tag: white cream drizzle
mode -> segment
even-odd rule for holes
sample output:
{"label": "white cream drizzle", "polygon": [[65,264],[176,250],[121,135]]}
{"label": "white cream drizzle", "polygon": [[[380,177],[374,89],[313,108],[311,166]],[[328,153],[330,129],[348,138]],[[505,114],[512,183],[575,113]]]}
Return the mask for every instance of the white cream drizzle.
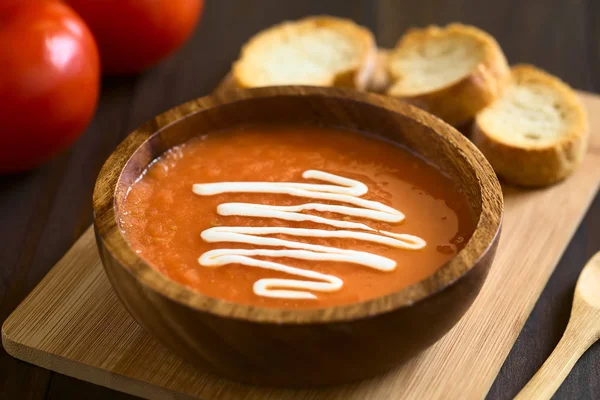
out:
{"label": "white cream drizzle", "polygon": [[[221,249],[206,251],[198,260],[201,266],[217,267],[229,264],[240,264],[277,271],[323,282],[288,279],[267,278],[258,280],[253,287],[254,293],[258,296],[291,299],[317,299],[313,292],[332,292],[341,289],[343,281],[337,277],[305,269],[288,266],[280,263],[257,259],[252,257],[291,258],[314,261],[348,262],[383,271],[393,271],[396,267],[396,262],[389,258],[366,252],[312,244],[263,236],[278,234],[302,237],[333,238],[345,238],[371,242],[408,250],[416,250],[425,247],[426,242],[417,236],[374,229],[365,224],[321,217],[302,213],[306,210],[332,213],[398,224],[406,218],[400,211],[381,203],[359,198],[368,192],[368,187],[362,182],[317,170],[308,170],[303,173],[303,178],[328,182],[334,185],[285,182],[224,182],[193,185],[192,191],[202,197],[225,193],[259,193],[282,194],[299,197],[338,202],[357,206],[336,205],[313,203],[290,206],[263,205],[251,203],[225,203],[217,206],[218,215],[272,218],[291,221],[308,221],[343,229],[337,230],[309,229],[285,227],[246,227],[224,226],[209,228],[200,234],[206,242],[219,242],[240,243],[268,247],[282,247],[287,249]],[[368,232],[359,232],[348,229],[362,230]]]}

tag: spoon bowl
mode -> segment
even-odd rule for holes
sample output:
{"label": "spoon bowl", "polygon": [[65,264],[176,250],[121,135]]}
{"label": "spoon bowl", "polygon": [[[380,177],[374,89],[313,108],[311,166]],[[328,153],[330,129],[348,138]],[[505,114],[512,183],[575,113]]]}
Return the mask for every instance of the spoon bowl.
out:
{"label": "spoon bowl", "polygon": [[557,346],[536,374],[515,398],[520,400],[535,399],[550,399],[568,375],[577,361],[586,350],[600,338],[600,251],[590,259],[581,272],[576,285],[570,319],[563,335]]}
{"label": "spoon bowl", "polygon": [[598,252],[586,265],[582,271],[577,283],[576,292],[582,299],[586,303],[593,308],[600,309],[600,252]]}

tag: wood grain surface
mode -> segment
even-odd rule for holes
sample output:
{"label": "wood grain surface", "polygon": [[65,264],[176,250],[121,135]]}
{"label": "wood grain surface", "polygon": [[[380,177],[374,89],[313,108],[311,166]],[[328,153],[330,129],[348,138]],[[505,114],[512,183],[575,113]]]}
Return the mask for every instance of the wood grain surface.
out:
{"label": "wood grain surface", "polygon": [[542,190],[527,190],[505,187],[505,212],[503,230],[495,261],[480,294],[462,319],[448,334],[426,351],[402,366],[376,378],[342,386],[301,391],[252,387],[236,383],[191,366],[164,348],[135,322],[120,303],[103,273],[92,232],[88,230],[68,253],[5,323],[2,329],[3,343],[8,351],[19,358],[55,371],[140,396],[159,399],[185,395],[208,399],[320,399],[409,398],[448,399],[481,398],[486,395],[531,310],[600,184],[600,97],[584,95],[583,99],[590,113],[592,132],[590,149],[581,168],[571,177],[558,185]]}
{"label": "wood grain surface", "polygon": [[[0,178],[0,291],[0,321],[4,320],[69,248],[91,223],[91,195],[96,176],[103,162],[119,142],[134,128],[162,111],[193,98],[208,94],[227,71],[244,41],[255,32],[279,21],[319,13],[349,17],[373,30],[380,45],[390,47],[407,27],[455,21],[476,24],[496,37],[511,63],[529,62],[554,73],[576,88],[600,92],[600,10],[600,2],[589,0],[509,0],[503,1],[457,0],[309,0],[293,2],[274,0],[209,0],[199,28],[192,39],[172,57],[144,74],[134,77],[105,79],[97,115],[85,133],[72,149],[39,169],[26,174]],[[596,198],[533,311],[488,395],[489,399],[509,399],[519,391],[542,364],[559,340],[568,320],[575,281],[583,265],[599,247],[600,227],[600,196]],[[11,399],[129,398],[129,396],[42,369],[17,360],[0,350],[0,397]],[[556,394],[556,398],[594,399],[600,392],[600,345],[596,344],[583,356]]]}

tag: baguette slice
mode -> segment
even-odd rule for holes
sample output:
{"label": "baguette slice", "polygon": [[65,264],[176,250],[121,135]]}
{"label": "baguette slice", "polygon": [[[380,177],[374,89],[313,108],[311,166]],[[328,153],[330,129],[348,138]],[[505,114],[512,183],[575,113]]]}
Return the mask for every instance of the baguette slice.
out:
{"label": "baguette slice", "polygon": [[562,180],[574,171],[581,161],[587,148],[588,136],[588,121],[584,107],[575,92],[566,84],[559,79],[530,65],[519,65],[512,68],[512,81],[501,97],[477,115],[473,129],[473,140],[487,158],[499,176],[508,182],[523,186],[546,186]]}
{"label": "baguette slice", "polygon": [[387,67],[393,83],[387,94],[402,98],[436,115],[452,125],[459,126],[468,122],[482,109],[492,102],[501,92],[509,76],[509,68],[505,57],[500,47],[494,38],[485,32],[474,27],[458,24],[452,24],[445,27],[431,26],[421,29],[411,29],[402,37],[389,57]]}
{"label": "baguette slice", "polygon": [[356,88],[360,90],[366,89],[370,76],[375,68],[377,54],[377,50],[373,34],[367,29],[356,24],[350,20],[325,16],[315,16],[291,22],[284,22],[259,33],[253,37],[243,46],[240,57],[233,65],[233,74],[236,85],[242,88],[282,85],[338,86]]}

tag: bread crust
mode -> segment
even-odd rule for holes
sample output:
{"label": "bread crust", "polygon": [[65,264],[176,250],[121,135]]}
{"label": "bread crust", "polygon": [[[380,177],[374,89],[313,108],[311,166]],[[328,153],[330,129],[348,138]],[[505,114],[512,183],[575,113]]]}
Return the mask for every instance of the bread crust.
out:
{"label": "bread crust", "polygon": [[509,183],[521,186],[536,187],[548,186],[562,180],[571,174],[580,164],[586,152],[589,134],[587,114],[583,105],[575,92],[565,83],[558,78],[529,65],[517,65],[512,68],[512,79],[516,82],[525,82],[530,81],[543,84],[552,88],[560,94],[570,111],[574,113],[575,117],[567,132],[553,143],[544,146],[526,147],[517,145],[503,141],[502,136],[489,131],[482,123],[479,115],[473,125],[473,140],[489,161],[498,175],[504,180]]}
{"label": "bread crust", "polygon": [[395,51],[404,46],[411,46],[416,43],[447,35],[454,34],[468,35],[481,43],[484,56],[481,61],[468,76],[453,82],[446,86],[436,90],[415,95],[404,95],[390,87],[387,93],[392,96],[399,97],[436,115],[451,125],[458,126],[468,123],[480,111],[496,99],[501,93],[508,80],[509,74],[509,67],[503,52],[495,39],[490,35],[475,27],[459,24],[451,24],[445,27],[431,26],[421,29],[411,29],[400,39],[388,62],[388,71],[393,80],[401,78],[391,67],[391,60]]}
{"label": "bread crust", "polygon": [[249,54],[262,51],[268,44],[269,39],[276,35],[288,36],[292,34],[299,35],[305,32],[321,28],[327,28],[335,30],[351,37],[356,46],[360,46],[362,50],[362,56],[350,67],[345,70],[335,73],[319,82],[314,82],[313,86],[333,86],[355,88],[361,90],[366,90],[371,76],[375,70],[377,58],[377,48],[372,32],[348,19],[339,18],[322,15],[309,17],[294,21],[286,21],[266,29],[253,36],[242,48],[238,60],[234,62],[232,69],[234,81],[238,88],[248,88],[257,86],[253,81],[253,66],[244,58]]}

